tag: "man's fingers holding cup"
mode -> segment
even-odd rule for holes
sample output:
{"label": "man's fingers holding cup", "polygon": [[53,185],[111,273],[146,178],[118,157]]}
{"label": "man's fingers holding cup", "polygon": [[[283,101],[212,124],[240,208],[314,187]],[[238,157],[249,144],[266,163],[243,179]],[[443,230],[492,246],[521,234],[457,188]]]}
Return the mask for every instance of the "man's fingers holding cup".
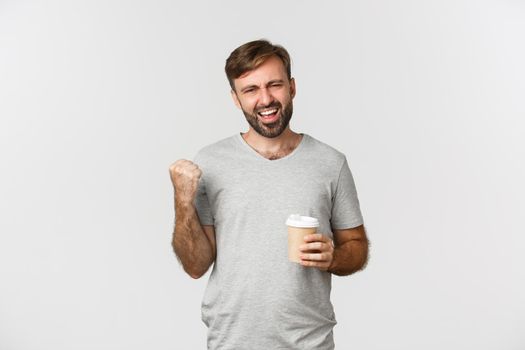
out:
{"label": "man's fingers holding cup", "polygon": [[331,253],[304,253],[300,255],[300,256],[302,260],[325,262],[331,260]]}
{"label": "man's fingers holding cup", "polygon": [[299,249],[301,252],[312,251],[330,251],[333,247],[331,243],[327,242],[322,242],[316,241],[318,242],[307,243],[300,246]]}
{"label": "man's fingers holding cup", "polygon": [[300,248],[301,251],[306,250],[313,250],[328,251],[333,250],[334,244],[332,239],[326,235],[319,233],[309,234],[304,237],[305,244],[301,245]]}
{"label": "man's fingers holding cup", "polygon": [[333,259],[334,245],[332,239],[326,235],[319,233],[307,235],[304,239],[305,243],[299,247],[301,263],[304,266],[315,267],[326,271],[331,264]]}
{"label": "man's fingers holding cup", "polygon": [[[332,258],[330,256],[329,260],[305,260],[301,255],[301,265],[302,265],[306,267],[315,267],[321,269],[319,270],[327,271],[332,262]],[[321,255],[322,257],[322,254],[307,254],[309,255],[316,256]]]}

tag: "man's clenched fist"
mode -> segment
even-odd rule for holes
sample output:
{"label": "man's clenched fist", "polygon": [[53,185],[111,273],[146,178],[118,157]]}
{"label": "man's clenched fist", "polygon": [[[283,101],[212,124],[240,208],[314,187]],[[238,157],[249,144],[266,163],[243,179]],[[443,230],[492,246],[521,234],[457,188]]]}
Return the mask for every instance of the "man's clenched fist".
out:
{"label": "man's clenched fist", "polygon": [[196,164],[188,160],[180,159],[171,165],[169,169],[171,178],[177,198],[184,203],[193,203],[197,190],[198,182],[202,174],[202,172]]}

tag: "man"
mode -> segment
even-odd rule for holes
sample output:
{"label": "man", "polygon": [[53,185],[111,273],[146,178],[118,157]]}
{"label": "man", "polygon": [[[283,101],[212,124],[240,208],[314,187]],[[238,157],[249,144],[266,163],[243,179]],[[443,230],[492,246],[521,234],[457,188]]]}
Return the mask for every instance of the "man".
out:
{"label": "man", "polygon": [[[230,54],[225,68],[234,102],[243,112],[249,124],[247,133],[239,133],[202,148],[192,161],[181,159],[170,166],[170,175],[175,189],[175,227],[172,246],[185,271],[193,278],[200,278],[214,264],[202,302],[202,318],[208,329],[208,350],[334,349],[333,328],[336,323],[334,311],[330,301],[331,275],[348,275],[364,268],[368,254],[368,243],[354,183],[345,155],[307,134],[293,132],[289,126],[293,110],[292,101],[296,92],[295,80],[291,76],[290,59],[286,49],[264,40],[245,43]],[[284,221],[293,213],[319,218],[319,233],[307,236],[301,250],[301,264],[290,262],[287,256],[287,229]]]}

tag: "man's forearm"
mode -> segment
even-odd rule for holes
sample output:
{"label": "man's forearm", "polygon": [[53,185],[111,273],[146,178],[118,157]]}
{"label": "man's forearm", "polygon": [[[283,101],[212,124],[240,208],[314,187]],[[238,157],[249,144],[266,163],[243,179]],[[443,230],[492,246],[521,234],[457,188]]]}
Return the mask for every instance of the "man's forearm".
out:
{"label": "man's forearm", "polygon": [[201,225],[195,208],[193,204],[183,203],[179,203],[176,199],[175,204],[176,209],[175,228],[173,235],[172,245],[175,252],[185,271],[193,278],[198,278],[204,274],[212,263],[214,259],[211,244],[206,236]]}
{"label": "man's forearm", "polygon": [[361,239],[359,240],[351,240],[344,243],[339,246],[335,247],[333,254],[333,260],[331,265],[328,270],[330,272],[336,275],[343,276],[349,275],[362,269],[365,267],[368,259],[368,247],[369,243],[367,239]]}

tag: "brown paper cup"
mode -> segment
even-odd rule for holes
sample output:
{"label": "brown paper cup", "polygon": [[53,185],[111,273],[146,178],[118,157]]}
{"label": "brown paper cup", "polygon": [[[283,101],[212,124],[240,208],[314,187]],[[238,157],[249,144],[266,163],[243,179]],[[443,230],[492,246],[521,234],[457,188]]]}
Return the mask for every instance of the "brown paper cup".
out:
{"label": "brown paper cup", "polygon": [[288,255],[289,261],[300,263],[301,261],[300,255],[303,253],[298,248],[305,243],[304,238],[306,235],[313,234],[317,232],[317,228],[315,227],[306,228],[302,227],[298,227],[288,226]]}
{"label": "brown paper cup", "polygon": [[288,257],[291,262],[301,263],[300,255],[303,253],[298,248],[305,243],[304,238],[307,235],[316,233],[319,226],[319,221],[315,218],[307,216],[302,216],[298,214],[292,214],[286,219],[286,224],[288,228]]}

